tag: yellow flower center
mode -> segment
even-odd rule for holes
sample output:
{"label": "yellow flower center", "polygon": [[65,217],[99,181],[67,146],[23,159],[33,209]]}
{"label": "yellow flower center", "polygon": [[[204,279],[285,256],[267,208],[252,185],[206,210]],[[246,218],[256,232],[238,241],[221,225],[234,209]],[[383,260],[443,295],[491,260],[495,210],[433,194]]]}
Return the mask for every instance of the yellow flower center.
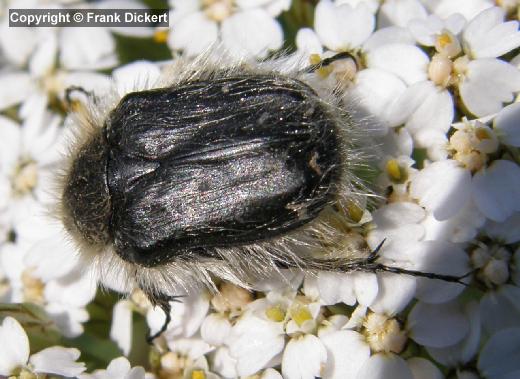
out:
{"label": "yellow flower center", "polygon": [[[328,65],[330,66],[323,66],[316,70],[316,72],[320,78],[324,79],[328,77],[332,72],[333,70],[332,66]],[[322,59],[320,55],[318,54],[311,54],[309,58],[310,64],[312,65],[316,65],[320,63],[321,63]]]}
{"label": "yellow flower center", "polygon": [[16,167],[12,176],[12,189],[15,196],[23,196],[29,193],[36,187],[38,179],[38,169],[36,163],[30,159],[22,159]]}
{"label": "yellow flower center", "polygon": [[230,16],[234,11],[234,0],[202,0],[201,2],[202,8],[207,17],[217,22],[221,22]]}
{"label": "yellow flower center", "polygon": [[291,318],[295,321],[297,325],[301,327],[304,323],[305,321],[312,320],[312,316],[307,306],[299,304],[293,307],[290,311]]}
{"label": "yellow flower center", "polygon": [[438,52],[443,55],[450,58],[454,57],[460,54],[462,50],[460,44],[458,40],[450,31],[445,30],[439,35],[438,35],[435,41],[435,47]]}
{"label": "yellow flower center", "polygon": [[23,292],[25,301],[42,304],[44,300],[44,292],[45,286],[43,282],[38,278],[33,275],[33,269],[26,269],[22,274]]}
{"label": "yellow flower center", "polygon": [[391,159],[386,163],[386,167],[385,167],[387,174],[391,181],[400,184],[404,183],[408,178],[406,168],[402,167],[396,159]]}
{"label": "yellow flower center", "polygon": [[169,29],[160,29],[154,32],[153,39],[156,43],[166,43],[168,39]]}
{"label": "yellow flower center", "polygon": [[275,322],[280,322],[284,320],[285,318],[285,312],[280,305],[276,305],[270,307],[266,309],[265,313],[267,317],[271,320]]}

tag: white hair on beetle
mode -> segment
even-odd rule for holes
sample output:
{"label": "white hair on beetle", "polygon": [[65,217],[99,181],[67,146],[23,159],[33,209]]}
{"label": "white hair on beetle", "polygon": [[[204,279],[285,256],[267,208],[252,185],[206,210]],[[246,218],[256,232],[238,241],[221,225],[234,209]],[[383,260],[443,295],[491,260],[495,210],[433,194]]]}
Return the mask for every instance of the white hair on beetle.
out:
{"label": "white hair on beetle", "polygon": [[[164,293],[171,295],[205,287],[215,291],[214,277],[223,279],[245,288],[250,288],[254,280],[281,273],[280,263],[306,271],[327,270],[347,271],[357,269],[351,263],[367,257],[368,249],[354,241],[345,240],[345,230],[339,229],[338,224],[348,224],[342,219],[351,203],[360,205],[374,195],[355,173],[361,168],[367,167],[377,156],[374,140],[377,130],[376,121],[370,118],[355,119],[359,105],[355,99],[347,100],[341,87],[326,85],[316,74],[302,71],[302,58],[282,57],[259,63],[246,60],[235,60],[223,54],[215,55],[214,48],[194,59],[178,58],[166,67],[158,80],[140,87],[139,91],[178,86],[197,81],[206,81],[246,74],[251,75],[271,74],[298,80],[313,89],[320,97],[320,104],[332,119],[340,142],[341,168],[341,179],[336,183],[335,198],[315,219],[283,235],[240,246],[214,248],[218,258],[174,259],[154,267],[148,267],[127,261],[117,254],[112,243],[88,240],[76,225],[73,217],[61,201],[58,207],[60,216],[82,259],[97,270],[102,282],[108,278],[124,283],[123,287],[129,290],[136,287],[143,289],[146,294]],[[109,114],[119,103],[123,96],[114,88],[111,92],[90,101],[75,117],[76,123],[70,139],[71,150],[60,180],[61,184],[59,193],[63,194],[71,174],[72,166],[84,147],[98,137]],[[313,256],[326,258],[321,265]],[[332,206],[343,208],[338,213]],[[337,258],[343,260],[344,264],[339,264]]]}

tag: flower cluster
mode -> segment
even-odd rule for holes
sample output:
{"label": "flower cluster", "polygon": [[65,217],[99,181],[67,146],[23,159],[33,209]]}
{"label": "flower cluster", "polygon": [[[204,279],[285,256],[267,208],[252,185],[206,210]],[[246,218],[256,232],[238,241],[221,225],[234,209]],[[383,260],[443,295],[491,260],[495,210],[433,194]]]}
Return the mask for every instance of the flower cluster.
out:
{"label": "flower cluster", "polygon": [[[520,362],[514,358],[520,351],[520,69],[520,6],[517,1],[467,0],[169,0],[171,28],[9,28],[8,8],[83,7],[144,8],[148,2],[121,0],[98,2],[55,0],[7,0],[0,5],[0,317],[0,377],[36,378],[45,375],[86,378],[228,378],[267,379],[476,378],[501,379],[520,377]],[[345,222],[345,244],[366,244],[373,250],[385,239],[379,254],[385,264],[412,270],[464,277],[467,285],[389,273],[305,273],[294,271],[256,284],[254,293],[226,282],[218,283],[219,293],[197,292],[172,303],[170,326],[150,347],[143,341],[149,327],[152,334],[160,329],[166,317],[161,309],[152,306],[140,290],[123,288],[117,281],[104,282],[105,292],[97,291],[98,274],[84,266],[52,214],[56,172],[67,151],[66,132],[73,120],[68,112],[86,104],[79,92],[71,100],[65,90],[75,85],[100,97],[112,90],[124,95],[157,78],[172,59],[200,54],[212,46],[223,47],[232,57],[263,60],[281,52],[306,65],[315,65],[340,52],[346,56],[313,72],[318,83],[340,89],[346,106],[355,108],[357,121],[376,131],[382,141],[376,176],[371,184],[382,198],[365,209],[351,210],[359,215],[356,225]]]}

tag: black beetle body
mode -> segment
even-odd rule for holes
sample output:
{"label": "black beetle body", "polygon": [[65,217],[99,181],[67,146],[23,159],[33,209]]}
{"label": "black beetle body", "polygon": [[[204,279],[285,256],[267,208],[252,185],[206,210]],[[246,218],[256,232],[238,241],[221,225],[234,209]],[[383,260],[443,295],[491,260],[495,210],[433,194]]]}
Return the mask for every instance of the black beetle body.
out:
{"label": "black beetle body", "polygon": [[[76,159],[64,192],[67,208],[81,233],[88,239],[112,243],[116,252],[123,260],[143,266],[153,267],[178,259],[189,259],[194,256],[215,257],[214,247],[239,246],[274,237],[295,229],[314,219],[333,198],[335,183],[341,176],[339,170],[341,166],[337,128],[315,92],[301,81],[281,76],[269,75],[241,75],[206,81],[196,81],[179,86],[131,93],[125,96],[107,118],[101,134],[84,147],[84,153]],[[102,200],[90,198],[94,193],[101,194]]]}

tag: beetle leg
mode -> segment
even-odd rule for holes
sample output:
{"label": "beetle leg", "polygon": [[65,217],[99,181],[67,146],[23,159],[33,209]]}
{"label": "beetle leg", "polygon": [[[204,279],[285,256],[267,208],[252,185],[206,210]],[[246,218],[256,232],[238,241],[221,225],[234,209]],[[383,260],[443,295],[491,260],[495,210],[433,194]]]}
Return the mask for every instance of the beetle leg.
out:
{"label": "beetle leg", "polygon": [[146,294],[151,302],[154,306],[158,306],[162,309],[165,314],[165,320],[159,331],[153,334],[149,334],[146,339],[149,344],[152,344],[154,339],[160,336],[166,331],[171,320],[171,301],[180,302],[179,298],[185,297],[182,295],[167,295],[163,293]]}
{"label": "beetle leg", "polygon": [[302,70],[303,73],[312,73],[323,67],[326,67],[337,61],[344,59],[350,58],[357,64],[356,58],[351,54],[348,52],[341,52],[329,57],[322,60],[318,63],[311,65],[307,67]]}

